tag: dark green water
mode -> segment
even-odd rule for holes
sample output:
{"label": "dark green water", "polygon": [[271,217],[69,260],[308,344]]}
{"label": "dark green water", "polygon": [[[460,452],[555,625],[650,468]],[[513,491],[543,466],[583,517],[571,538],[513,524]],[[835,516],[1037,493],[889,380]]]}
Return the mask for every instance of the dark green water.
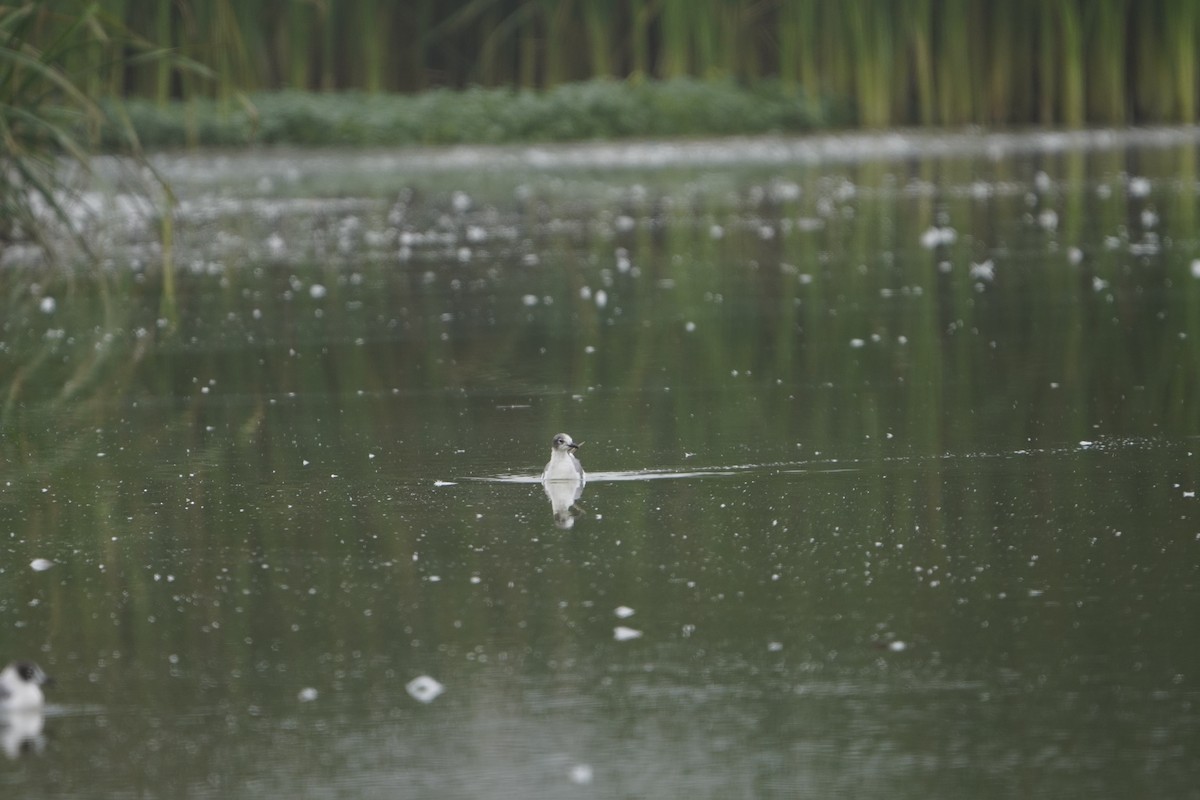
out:
{"label": "dark green water", "polygon": [[[1194,618],[1200,595],[1200,293],[1196,145],[1187,131],[1159,135],[706,143],[664,147],[163,158],[179,197],[173,298],[164,289],[154,221],[129,212],[115,178],[98,190],[94,237],[106,268],[67,275],[11,266],[0,275],[5,313],[0,324],[0,658],[33,657],[56,678],[40,736],[0,769],[0,792],[9,797],[1199,797],[1200,653]],[[567,529],[536,480],[558,430],[573,434],[590,477]],[[425,674],[445,687],[431,703],[414,700],[405,684]]]}

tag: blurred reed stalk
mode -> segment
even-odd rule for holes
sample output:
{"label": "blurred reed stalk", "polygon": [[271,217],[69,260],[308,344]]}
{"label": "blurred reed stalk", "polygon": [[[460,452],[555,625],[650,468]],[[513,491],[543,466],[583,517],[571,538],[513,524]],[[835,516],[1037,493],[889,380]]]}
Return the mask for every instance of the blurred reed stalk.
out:
{"label": "blurred reed stalk", "polygon": [[[66,0],[56,3],[30,3],[0,6],[0,247],[11,242],[35,242],[53,256],[57,240],[72,238],[86,251],[88,246],[80,231],[85,205],[74,202],[72,177],[87,172],[92,149],[104,136],[109,145],[137,155],[141,149],[133,128],[119,104],[100,104],[101,97],[135,76],[151,78],[161,75],[161,65],[166,64],[168,76],[182,66],[200,75],[202,68],[175,57],[132,32],[98,4]],[[160,33],[173,29],[173,20],[166,15],[164,24],[154,19]],[[169,96],[151,81],[145,84],[160,100]],[[114,10],[128,11],[126,3],[110,3]]]}
{"label": "blurred reed stalk", "polygon": [[546,0],[367,0],[350,4],[318,0],[102,0],[96,6],[147,38],[154,38],[215,69],[219,80],[203,87],[183,81],[163,63],[111,62],[98,66],[95,83],[110,92],[130,92],[162,101],[203,92],[223,97],[258,89],[405,91],[465,86],[549,88],[562,83],[607,78],[642,80],[725,77],[747,82],[774,78],[801,88],[812,97],[832,97],[857,109],[857,123],[867,126],[1041,123],[1068,125],[1195,121],[1200,81],[1195,49],[1200,31],[1200,13],[1194,0],[877,0]]}

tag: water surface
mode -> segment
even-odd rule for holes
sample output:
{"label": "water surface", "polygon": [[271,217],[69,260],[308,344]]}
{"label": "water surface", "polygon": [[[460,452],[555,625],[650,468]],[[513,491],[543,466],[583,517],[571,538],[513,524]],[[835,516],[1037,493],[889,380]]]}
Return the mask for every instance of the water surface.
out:
{"label": "water surface", "polygon": [[[130,168],[109,163],[82,199],[102,268],[62,274],[23,266],[10,253],[0,334],[0,592],[1,656],[35,658],[57,678],[42,732],[0,770],[4,793],[32,797],[397,797],[1196,796],[1200,687],[1190,609],[1200,607],[1197,449],[1200,438],[1200,279],[1194,130],[1059,135],[843,138],[361,154],[274,152],[158,158],[178,196],[171,281],[163,280],[159,220],[126,192]],[[578,438],[589,479],[564,526],[536,478],[560,429]],[[445,691],[426,704],[405,689],[418,676],[433,677]]]}

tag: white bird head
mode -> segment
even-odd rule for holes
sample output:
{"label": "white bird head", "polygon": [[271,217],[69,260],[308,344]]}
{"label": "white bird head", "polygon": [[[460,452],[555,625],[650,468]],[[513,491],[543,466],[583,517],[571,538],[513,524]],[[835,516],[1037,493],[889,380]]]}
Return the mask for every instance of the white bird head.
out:
{"label": "white bird head", "polygon": [[571,452],[580,447],[582,443],[577,443],[572,440],[571,436],[565,433],[560,433],[555,435],[552,441],[552,451]]}
{"label": "white bird head", "polygon": [[40,708],[44,703],[44,695],[41,687],[52,683],[52,679],[35,663],[27,661],[18,661],[8,664],[0,673],[0,709],[11,711]]}

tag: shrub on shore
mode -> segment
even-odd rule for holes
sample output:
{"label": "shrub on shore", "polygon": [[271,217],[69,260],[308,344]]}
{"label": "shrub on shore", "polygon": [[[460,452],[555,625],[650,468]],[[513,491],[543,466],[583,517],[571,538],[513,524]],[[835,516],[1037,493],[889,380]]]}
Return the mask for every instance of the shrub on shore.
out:
{"label": "shrub on shore", "polygon": [[773,80],[745,86],[729,81],[704,81],[682,78],[661,82],[628,83],[605,80],[568,84],[546,91],[472,88],[464,91],[438,90],[412,95],[370,94],[361,92],[313,93],[290,91],[247,95],[239,104],[202,98],[162,105],[146,100],[127,100],[123,107],[143,146],[151,148],[220,147],[260,144],[360,147],[478,143],[487,144],[682,136],[703,136],[799,132],[843,122],[829,107]]}

